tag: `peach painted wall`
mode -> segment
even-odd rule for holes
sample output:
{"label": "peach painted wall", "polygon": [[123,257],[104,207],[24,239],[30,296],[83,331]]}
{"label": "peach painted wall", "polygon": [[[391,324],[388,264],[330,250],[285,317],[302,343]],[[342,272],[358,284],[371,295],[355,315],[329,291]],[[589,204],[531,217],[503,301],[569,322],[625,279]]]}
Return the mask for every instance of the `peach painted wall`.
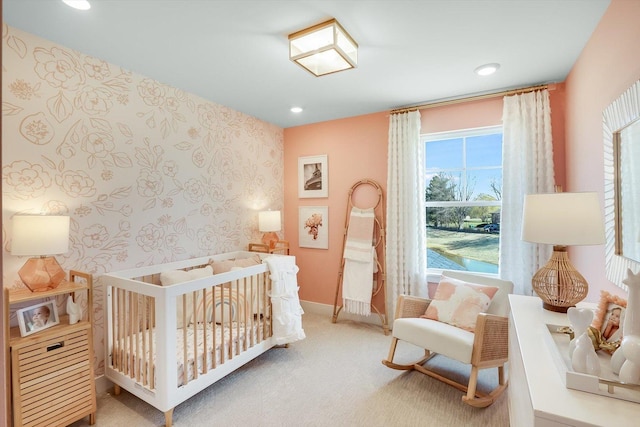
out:
{"label": "peach painted wall", "polygon": [[[284,188],[284,220],[286,237],[291,243],[291,253],[296,256],[299,268],[298,279],[300,286],[300,296],[301,300],[333,305],[335,296],[341,257],[348,191],[355,182],[363,178],[370,178],[379,182],[384,189],[386,198],[388,132],[389,112],[373,114],[285,129],[284,138],[285,183]],[[497,125],[502,124],[502,97],[425,109],[421,110],[421,133],[429,133]],[[325,199],[299,199],[297,187],[298,157],[328,154],[329,178],[329,197]],[[298,248],[298,206],[329,206],[329,250]],[[557,167],[559,176],[563,176],[564,150],[562,111],[557,106],[563,102],[563,90],[550,91],[551,106],[559,111],[553,115],[554,141],[559,147],[555,158],[560,160]],[[381,300],[374,300],[382,308]]]}
{"label": "peach painted wall", "polygon": [[449,131],[463,129],[481,127],[500,125],[502,122],[502,97],[496,97],[483,100],[447,105],[439,107],[427,108],[421,110],[421,133],[424,134]]}
{"label": "peach painted wall", "polygon": [[[296,256],[299,268],[298,279],[300,286],[300,299],[333,305],[340,265],[349,188],[356,182],[365,178],[375,180],[386,190],[387,162],[388,112],[374,114],[284,129],[284,203],[285,207],[284,214],[285,234],[291,245],[291,254]],[[300,206],[328,206],[329,222],[329,250],[298,247],[298,211]],[[298,157],[327,154],[329,197],[320,199],[298,198]],[[383,308],[384,304],[378,306]]]}
{"label": "peach painted wall", "polygon": [[[567,186],[569,191],[596,191],[601,194],[601,204],[604,196],[603,176],[604,172],[603,159],[603,144],[602,113],[605,108],[640,77],[640,57],[637,52],[640,41],[640,1],[613,0],[566,80],[566,162]],[[570,256],[575,266],[585,277],[590,284],[590,288],[587,300],[598,301],[601,289],[619,295],[624,295],[623,291],[607,280],[604,259],[604,246],[570,248]]]}

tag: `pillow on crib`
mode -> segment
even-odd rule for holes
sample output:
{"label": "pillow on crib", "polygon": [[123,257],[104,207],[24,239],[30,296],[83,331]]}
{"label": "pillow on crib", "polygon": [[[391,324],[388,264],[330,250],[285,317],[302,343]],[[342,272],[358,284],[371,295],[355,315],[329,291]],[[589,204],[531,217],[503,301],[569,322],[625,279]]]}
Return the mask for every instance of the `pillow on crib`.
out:
{"label": "pillow on crib", "polygon": [[213,267],[213,274],[218,274],[230,271],[233,267],[238,267],[242,268],[261,264],[262,261],[259,255],[255,255],[248,258],[243,258],[231,260],[227,260],[219,261],[210,260],[209,264]]}
{"label": "pillow on crib", "polygon": [[[213,275],[213,270],[211,266],[207,266],[202,268],[197,268],[186,271],[184,270],[173,270],[162,272],[160,274],[160,282],[162,286],[167,286],[185,282]],[[187,309],[186,313],[187,325],[193,321],[193,293],[189,291],[186,295],[187,304],[186,302]],[[179,328],[183,327],[183,308],[182,297],[178,296],[176,301],[177,321],[177,327]]]}
{"label": "pillow on crib", "polygon": [[470,283],[460,280],[444,276],[442,276],[437,288],[434,296],[425,313],[421,317],[446,323],[474,333],[478,314],[486,311],[499,288]]}
{"label": "pillow on crib", "polygon": [[[215,308],[215,322],[219,324],[228,322],[230,314],[232,322],[238,321],[242,322],[246,321],[245,317],[246,307],[246,302],[242,294],[228,288],[223,288],[216,286],[213,293],[210,289],[206,291],[206,306],[201,295],[199,293],[194,321],[198,323],[203,323],[203,321],[208,323],[214,320],[213,312]],[[212,293],[215,297],[215,301],[212,297]]]}

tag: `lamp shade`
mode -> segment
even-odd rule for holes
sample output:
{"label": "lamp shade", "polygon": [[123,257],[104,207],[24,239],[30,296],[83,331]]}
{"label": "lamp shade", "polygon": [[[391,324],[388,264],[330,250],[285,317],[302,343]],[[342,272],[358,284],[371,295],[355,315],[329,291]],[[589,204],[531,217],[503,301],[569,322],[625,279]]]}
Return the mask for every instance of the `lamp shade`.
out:
{"label": "lamp shade", "polygon": [[258,219],[260,232],[272,232],[281,230],[281,211],[260,211]]}
{"label": "lamp shade", "polygon": [[535,243],[569,246],[574,245],[596,245],[605,244],[604,223],[597,193],[593,192],[586,192],[570,193],[531,194],[525,196],[523,208],[522,235],[522,240]]}
{"label": "lamp shade", "polygon": [[334,18],[325,22],[289,35],[289,58],[316,76],[319,76],[357,67],[357,44]]}
{"label": "lamp shade", "polygon": [[11,255],[24,256],[36,256],[60,254],[64,253],[68,251],[69,238],[69,228],[70,218],[66,216],[26,215],[17,215],[13,217],[13,234],[11,250]]}

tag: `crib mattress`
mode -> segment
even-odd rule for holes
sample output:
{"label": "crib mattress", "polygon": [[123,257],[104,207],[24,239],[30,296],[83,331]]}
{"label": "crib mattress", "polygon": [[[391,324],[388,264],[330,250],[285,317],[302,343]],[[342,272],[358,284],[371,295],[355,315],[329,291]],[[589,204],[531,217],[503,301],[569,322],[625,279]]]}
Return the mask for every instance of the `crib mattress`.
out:
{"label": "crib mattress", "polygon": [[[231,327],[210,323],[197,325],[195,331],[192,324],[186,328],[178,328],[176,332],[176,340],[177,380],[178,386],[184,385],[195,378],[194,361],[197,360],[197,375],[201,375],[211,370],[267,338],[264,333],[265,319],[250,325],[233,323]],[[130,371],[130,376],[153,390],[157,375],[155,354],[157,350],[156,337],[156,327],[123,338],[117,341],[118,349],[115,353],[119,355],[119,359],[113,358],[114,369],[125,364],[134,369],[119,369],[123,371]],[[185,376],[185,345],[186,349],[186,379]],[[206,354],[206,370],[203,368]],[[153,348],[153,355],[149,354]],[[151,346],[149,339],[151,334]]]}

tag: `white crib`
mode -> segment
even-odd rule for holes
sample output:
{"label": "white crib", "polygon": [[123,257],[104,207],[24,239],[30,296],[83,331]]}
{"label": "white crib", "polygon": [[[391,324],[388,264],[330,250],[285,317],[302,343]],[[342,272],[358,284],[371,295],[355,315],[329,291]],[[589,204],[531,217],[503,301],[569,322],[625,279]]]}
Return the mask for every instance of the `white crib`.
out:
{"label": "white crib", "polygon": [[267,264],[262,263],[217,274],[194,274],[195,279],[170,285],[161,285],[161,278],[177,272],[203,272],[212,261],[234,261],[246,265],[249,258],[258,257],[258,261],[267,256],[279,256],[240,251],[105,274],[102,279],[105,288],[106,324],[106,360],[105,376],[116,385],[116,394],[123,388],[165,413],[166,426],[171,427],[173,410],[176,406],[261,354],[276,344],[272,330],[272,306],[269,296],[272,284]]}

